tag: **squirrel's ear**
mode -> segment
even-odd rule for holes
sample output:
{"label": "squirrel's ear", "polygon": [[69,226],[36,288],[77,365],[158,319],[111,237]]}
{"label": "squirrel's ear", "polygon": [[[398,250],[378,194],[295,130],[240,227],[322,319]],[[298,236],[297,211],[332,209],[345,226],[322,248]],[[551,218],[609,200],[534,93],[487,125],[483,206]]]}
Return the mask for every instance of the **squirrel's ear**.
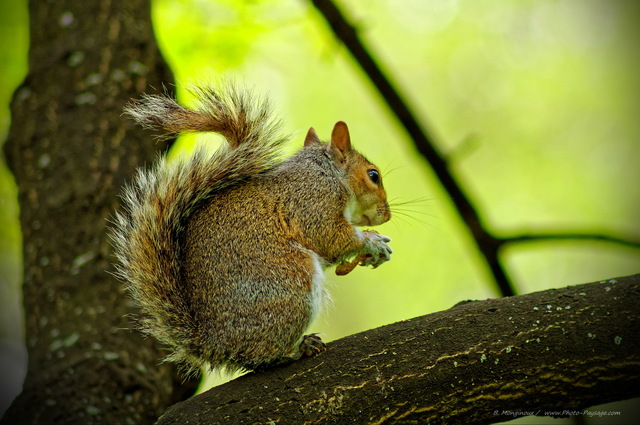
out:
{"label": "squirrel's ear", "polygon": [[332,132],[331,139],[331,145],[339,150],[344,154],[351,150],[351,147],[349,131],[346,123],[340,121],[335,124]]}
{"label": "squirrel's ear", "polygon": [[331,141],[329,149],[333,154],[339,164],[343,164],[346,156],[347,156],[351,149],[350,137],[348,128],[345,122],[340,121],[335,124],[333,129],[331,137]]}
{"label": "squirrel's ear", "polygon": [[320,144],[321,142],[318,136],[313,127],[310,127],[305,138],[304,143],[305,148],[306,146]]}

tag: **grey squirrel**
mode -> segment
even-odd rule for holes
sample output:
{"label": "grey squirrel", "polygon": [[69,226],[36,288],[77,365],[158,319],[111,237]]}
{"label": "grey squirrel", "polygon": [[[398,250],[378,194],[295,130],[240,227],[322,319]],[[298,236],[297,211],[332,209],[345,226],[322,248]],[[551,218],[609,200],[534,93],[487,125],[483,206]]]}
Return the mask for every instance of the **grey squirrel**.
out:
{"label": "grey squirrel", "polygon": [[228,85],[219,90],[206,86],[191,89],[198,104],[190,109],[163,95],[147,95],[125,107],[125,113],[147,128],[160,129],[171,135],[186,132],[216,132],[225,137],[227,144],[214,153],[198,148],[186,159],[168,160],[162,156],[150,170],[139,170],[132,183],[123,190],[121,210],[115,214],[112,237],[116,259],[116,273],[141,309],[138,328],[171,348],[166,360],[174,362],[187,374],[198,374],[203,367],[256,370],[284,360],[322,352],[326,346],[316,334],[304,335],[328,296],[323,285],[325,267],[337,265],[336,274],[347,274],[357,265],[377,267],[390,259],[389,237],[354,226],[375,226],[390,220],[391,214],[379,170],[352,147],[347,126],[342,122],[335,123],[330,142],[321,142],[313,128],[308,129],[303,148],[286,160],[280,158],[280,147],[287,139],[279,134],[279,124],[272,118],[268,102],[256,98],[247,91]]}

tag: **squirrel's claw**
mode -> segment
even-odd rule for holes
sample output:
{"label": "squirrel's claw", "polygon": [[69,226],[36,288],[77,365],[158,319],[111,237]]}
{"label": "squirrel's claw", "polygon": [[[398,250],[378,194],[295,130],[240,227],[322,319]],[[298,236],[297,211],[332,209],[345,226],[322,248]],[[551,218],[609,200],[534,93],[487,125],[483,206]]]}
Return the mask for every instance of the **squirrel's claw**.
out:
{"label": "squirrel's claw", "polygon": [[390,260],[390,256],[394,251],[386,244],[391,241],[391,238],[373,231],[368,230],[363,232],[368,241],[365,244],[365,248],[367,255],[359,264],[363,266],[371,266],[375,268]]}
{"label": "squirrel's claw", "polygon": [[370,266],[376,268],[385,262],[390,261],[390,257],[393,251],[387,244],[392,239],[373,231],[367,230],[362,232],[366,240],[364,250],[364,252],[356,256],[353,260],[343,262],[336,267],[335,273],[340,276],[350,273],[357,265],[364,266]]}
{"label": "squirrel's claw", "polygon": [[296,353],[292,357],[296,360],[302,357],[310,357],[314,355],[318,354],[326,350],[326,345],[320,338],[317,333],[307,335],[303,336],[302,340],[299,345]]}

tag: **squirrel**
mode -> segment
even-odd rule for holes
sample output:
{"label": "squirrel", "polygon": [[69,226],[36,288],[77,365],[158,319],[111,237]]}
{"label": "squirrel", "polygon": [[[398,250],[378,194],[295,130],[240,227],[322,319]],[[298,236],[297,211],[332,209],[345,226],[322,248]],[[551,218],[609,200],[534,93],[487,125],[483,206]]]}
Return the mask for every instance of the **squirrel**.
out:
{"label": "squirrel", "polygon": [[391,214],[379,169],[352,147],[346,123],[336,122],[329,142],[322,142],[313,127],[308,130],[302,149],[287,159],[281,159],[280,148],[287,139],[278,132],[281,124],[272,117],[270,103],[230,84],[217,89],[206,85],[190,89],[197,103],[188,109],[166,95],[146,95],[125,107],[125,113],[146,128],[166,131],[164,138],[187,132],[216,132],[227,140],[214,154],[199,147],[185,159],[160,157],[152,168],[138,171],[134,179],[123,190],[121,209],[115,213],[111,234],[116,259],[115,272],[141,310],[136,327],[166,345],[172,351],[164,360],[176,363],[183,373],[197,375],[204,369],[257,370],[321,352],[327,348],[317,334],[304,335],[328,298],[323,282],[325,269],[337,264],[336,273],[343,276],[358,265],[377,267],[391,258],[390,238],[355,226],[375,226],[390,220]]}

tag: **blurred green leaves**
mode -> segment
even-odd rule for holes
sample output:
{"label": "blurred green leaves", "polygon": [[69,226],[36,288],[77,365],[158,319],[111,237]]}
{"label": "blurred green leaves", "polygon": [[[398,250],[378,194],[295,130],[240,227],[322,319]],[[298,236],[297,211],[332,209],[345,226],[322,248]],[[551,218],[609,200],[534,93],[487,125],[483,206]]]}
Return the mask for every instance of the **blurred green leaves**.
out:
{"label": "blurred green leaves", "polygon": [[9,102],[16,87],[26,74],[27,70],[28,24],[28,14],[26,1],[22,0],[0,3],[0,136],[1,140],[5,141],[10,121]]}
{"label": "blurred green leaves", "polygon": [[[638,50],[634,44],[638,34],[637,8],[629,2],[567,0],[563,1],[376,1],[340,2],[341,6],[422,120],[434,129],[440,149],[449,154],[453,170],[479,209],[482,217],[498,235],[544,229],[610,233],[629,236],[639,235],[640,193],[634,188],[639,180],[640,130],[638,99]],[[246,2],[213,2],[156,0],[154,8],[158,35],[181,83],[229,76],[270,95],[293,135],[292,147],[298,147],[307,128],[312,125],[326,138],[334,121],[345,120],[350,126],[354,143],[389,174],[384,177],[389,196],[399,202],[422,199],[409,207],[411,218],[399,217],[379,230],[393,237],[394,261],[376,270],[359,270],[344,278],[329,278],[336,304],[321,327],[332,337],[449,306],[461,298],[482,298],[494,294],[479,258],[441,188],[371,86],[308,1],[277,0]],[[638,271],[638,250],[599,242],[539,242],[510,247],[505,258],[521,292],[604,278]]]}
{"label": "blurred green leaves", "polygon": [[[5,164],[4,156],[0,154],[0,215],[0,297],[3,301],[0,317],[0,340],[6,337],[19,342],[23,337],[20,317],[19,290],[22,263],[21,258],[21,241],[18,217],[17,192],[13,179]],[[27,74],[28,18],[26,0],[11,1],[0,2],[0,146],[4,146],[10,123],[9,105],[14,90]]]}
{"label": "blurred green leaves", "polygon": [[[440,149],[449,155],[453,170],[491,228],[498,234],[543,229],[602,232],[631,236],[640,234],[640,166],[639,50],[636,46],[640,29],[637,2],[613,2],[601,0],[485,0],[377,1],[359,0],[340,4],[423,122],[433,127]],[[180,86],[204,79],[232,78],[270,96],[292,135],[291,149],[297,148],[311,125],[326,139],[335,121],[347,121],[355,145],[382,168],[389,196],[396,204],[419,199],[405,207],[410,217],[397,216],[379,230],[393,238],[394,260],[375,271],[360,269],[343,278],[328,278],[335,304],[316,327],[326,333],[327,339],[450,306],[461,299],[480,298],[495,295],[479,257],[440,186],[359,69],[308,2],[297,0],[232,1],[156,0],[152,3],[156,31],[162,50],[177,76],[179,96],[184,96]],[[600,242],[539,242],[510,247],[505,258],[521,292],[638,272],[639,253],[633,249]],[[9,98],[26,71],[26,1],[1,3],[0,122],[5,135]],[[4,190],[11,180],[0,174],[0,220],[8,225],[0,230],[0,245],[18,253],[17,218],[14,192]]]}

